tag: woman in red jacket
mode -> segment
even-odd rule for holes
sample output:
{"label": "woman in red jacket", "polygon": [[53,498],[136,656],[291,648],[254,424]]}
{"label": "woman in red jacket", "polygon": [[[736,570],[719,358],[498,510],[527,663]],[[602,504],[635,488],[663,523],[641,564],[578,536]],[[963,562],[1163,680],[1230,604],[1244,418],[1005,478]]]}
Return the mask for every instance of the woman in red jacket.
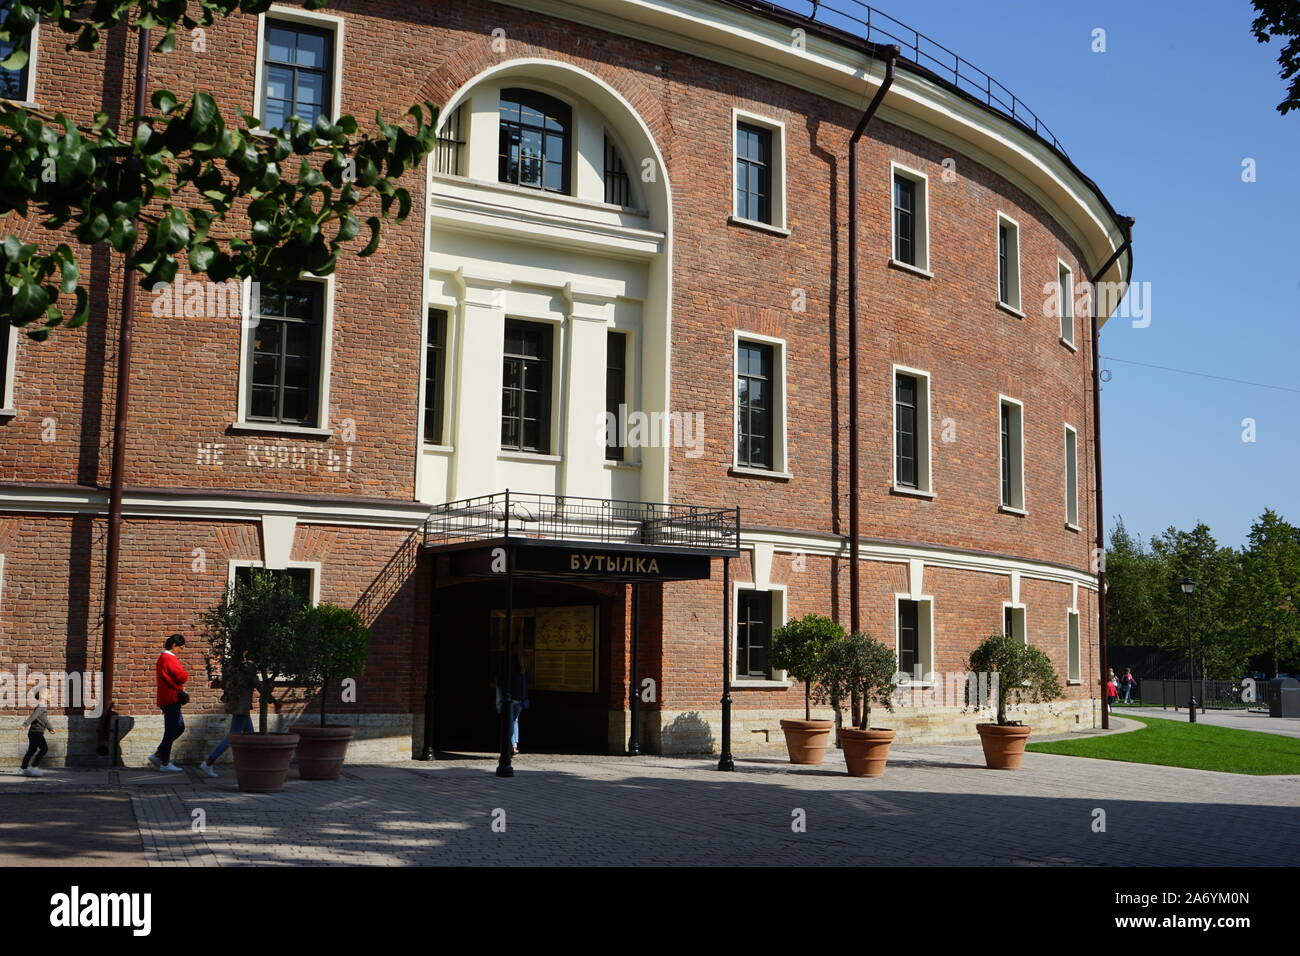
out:
{"label": "woman in red jacket", "polygon": [[181,711],[188,698],[183,688],[188,675],[174,648],[185,646],[186,641],[183,635],[176,633],[167,638],[164,651],[156,662],[157,705],[161,708],[164,718],[164,735],[158,749],[147,759],[156,769],[166,772],[182,772],[182,768],[171,762],[171,748],[173,743],[184,731],[185,727]]}

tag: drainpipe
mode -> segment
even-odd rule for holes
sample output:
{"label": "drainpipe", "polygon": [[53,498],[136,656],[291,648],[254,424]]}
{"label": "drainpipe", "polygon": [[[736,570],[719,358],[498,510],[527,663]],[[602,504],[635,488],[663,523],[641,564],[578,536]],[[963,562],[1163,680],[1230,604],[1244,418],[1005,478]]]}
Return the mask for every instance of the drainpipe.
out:
{"label": "drainpipe", "polygon": [[1106,625],[1105,526],[1102,486],[1102,460],[1100,418],[1101,413],[1100,392],[1101,387],[1100,370],[1098,300],[1096,285],[1120,257],[1127,252],[1131,255],[1132,230],[1135,220],[1130,216],[1121,220],[1125,239],[1092,278],[1090,284],[1091,315],[1092,395],[1094,471],[1095,492],[1096,556],[1098,587],[1099,682],[1101,686],[1102,714],[1102,729],[1109,729],[1109,711],[1105,693],[1105,686],[1108,664]]}
{"label": "drainpipe", "polygon": [[882,48],[887,56],[883,80],[851,136],[849,147],[849,228],[848,247],[849,271],[848,312],[849,463],[850,611],[851,631],[860,631],[860,623],[859,512],[860,508],[858,384],[858,257],[857,253],[858,201],[857,181],[858,177],[857,145],[894,80],[896,63],[901,49],[896,45]]}
{"label": "drainpipe", "polygon": [[[132,329],[137,281],[131,272],[124,268],[118,347],[116,388],[105,579],[101,664],[103,674],[102,709],[98,731],[97,754],[115,759],[115,741],[113,737],[113,694],[117,624],[117,601],[119,580],[125,461],[125,446],[129,409]],[[134,116],[143,116],[146,109],[150,43],[150,30],[141,28],[138,32]],[[130,256],[132,250],[127,250],[124,260]]]}

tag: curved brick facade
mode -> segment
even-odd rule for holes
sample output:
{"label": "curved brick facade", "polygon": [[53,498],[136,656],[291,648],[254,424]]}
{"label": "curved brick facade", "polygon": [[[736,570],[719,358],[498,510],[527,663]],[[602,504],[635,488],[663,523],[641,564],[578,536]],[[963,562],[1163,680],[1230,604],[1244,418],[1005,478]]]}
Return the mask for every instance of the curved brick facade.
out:
{"label": "curved brick facade", "polygon": [[[503,61],[533,59],[567,64],[616,93],[650,133],[671,187],[670,409],[705,414],[703,454],[670,448],[667,481],[672,500],[740,507],[744,530],[732,581],[782,592],[782,614],[827,613],[847,622],[847,456],[861,460],[862,622],[876,636],[894,640],[897,595],[933,598],[933,669],[958,672],[976,641],[1001,628],[1004,602],[1024,606],[1026,638],[1045,649],[1065,678],[1069,610],[1079,613],[1080,674],[1063,701],[1034,715],[1045,727],[1093,721],[1097,683],[1088,326],[1076,316],[1073,349],[1060,342],[1058,319],[1043,314],[1043,289],[1063,261],[1079,282],[1100,262],[1078,242],[1079,227],[958,136],[916,133],[901,115],[877,117],[860,146],[860,448],[847,445],[847,153],[860,108],[800,85],[652,41],[498,4],[474,2],[413,12],[411,3],[338,2],[327,11],[344,19],[342,112],[393,118],[422,97],[442,102]],[[411,536],[422,516],[418,484],[425,218],[386,227],[378,258],[343,257],[334,280],[328,436],[260,433],[236,429],[241,324],[237,318],[159,316],[145,293],[136,322],[116,702],[139,728],[123,741],[124,758],[142,758],[155,735],[151,665],[163,635],[189,630],[226,584],[230,561],[263,561],[271,533],[261,514],[292,516],[290,561],[319,564],[319,599],[367,608],[377,646],[352,714],[372,729],[373,755],[394,756],[420,745],[431,565]],[[0,669],[95,670],[99,655],[105,492],[109,480],[120,269],[101,252],[88,263],[95,290],[89,326],[17,348],[12,416],[0,421]],[[643,588],[641,674],[656,680],[656,700],[647,703],[647,747],[686,751],[716,745],[721,656],[721,563],[710,581]],[[787,456],[783,476],[738,475],[732,467],[732,348],[736,331],[784,341]],[[154,57],[151,87],[210,90],[227,111],[253,103],[258,18],[237,16],[208,30],[205,49]],[[51,29],[42,33],[36,98],[83,121],[100,109],[120,115],[135,63],[119,37],[98,54],[67,53]],[[784,124],[785,233],[732,222],[733,109]],[[893,489],[893,365],[929,373],[932,498],[896,493]],[[892,162],[928,177],[929,276],[890,266]],[[603,643],[597,704],[607,712],[610,749],[626,739],[628,597],[619,589],[592,590],[613,640]],[[777,718],[802,711],[802,687],[767,681],[737,686],[735,749],[781,745]],[[1024,403],[1024,514],[999,509],[998,396]],[[1022,318],[996,306],[997,215],[1018,223]],[[968,735],[974,715],[921,703],[892,718],[905,736],[935,740]],[[215,692],[195,692],[186,757],[221,734]],[[1078,528],[1065,526],[1064,426],[1078,430]],[[416,174],[407,183],[418,211],[429,207],[428,183]]]}

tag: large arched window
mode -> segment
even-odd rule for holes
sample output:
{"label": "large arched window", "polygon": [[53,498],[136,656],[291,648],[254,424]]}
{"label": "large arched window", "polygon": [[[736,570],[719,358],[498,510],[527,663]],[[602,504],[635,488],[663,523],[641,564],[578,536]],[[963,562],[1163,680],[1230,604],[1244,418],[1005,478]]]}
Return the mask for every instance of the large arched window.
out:
{"label": "large arched window", "polygon": [[526,89],[511,88],[502,90],[500,96],[499,181],[564,194],[570,193],[570,161],[571,111],[569,106],[550,96]]}

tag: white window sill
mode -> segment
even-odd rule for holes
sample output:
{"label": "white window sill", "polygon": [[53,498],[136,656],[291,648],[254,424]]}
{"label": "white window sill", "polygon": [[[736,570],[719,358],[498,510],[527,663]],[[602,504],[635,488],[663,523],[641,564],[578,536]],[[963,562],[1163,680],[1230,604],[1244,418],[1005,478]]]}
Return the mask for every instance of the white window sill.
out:
{"label": "white window sill", "polygon": [[229,431],[237,433],[267,433],[306,438],[327,438],[333,436],[333,429],[319,428],[272,423],[241,421],[230,424]]}
{"label": "white window sill", "polygon": [[746,467],[734,465],[729,470],[729,475],[740,477],[753,477],[764,478],[781,481],[787,481],[794,477],[791,473],[780,471]]}
{"label": "white window sill", "polygon": [[933,491],[911,488],[905,486],[893,485],[890,490],[892,494],[929,499],[935,499],[936,495]]}
{"label": "white window sill", "polygon": [[935,682],[931,681],[912,681],[900,681],[896,686],[907,689],[929,689],[936,686]]}
{"label": "white window sill", "polygon": [[1014,306],[999,300],[996,304],[998,308],[1018,318],[1023,320],[1025,317],[1024,313],[1018,308]]}
{"label": "white window sill", "polygon": [[792,681],[764,680],[741,678],[733,678],[732,685],[732,690],[773,690],[788,689],[794,686]]}
{"label": "white window sill", "polygon": [[442,455],[446,455],[454,453],[454,446],[426,443],[422,445],[422,450],[426,453]]}
{"label": "white window sill", "polygon": [[783,236],[790,236],[790,230],[782,227],[771,224],[739,217],[733,215],[728,217],[727,221],[731,224],[771,233]]}
{"label": "white window sill", "polygon": [[0,408],[0,419],[14,417],[18,415],[18,410],[15,408]]}
{"label": "white window sill", "polygon": [[926,279],[933,279],[933,273],[927,269],[907,263],[903,261],[891,258],[888,262],[889,267],[913,274]]}
{"label": "white window sill", "polygon": [[605,468],[613,470],[641,470],[641,462],[637,461],[622,461],[610,459],[606,459],[604,463]]}
{"label": "white window sill", "polygon": [[1066,529],[1076,533],[1081,533],[1081,527],[1077,525],[1066,522],[1065,527]]}
{"label": "white window sill", "polygon": [[1073,342],[1062,337],[1060,337],[1059,342],[1072,352],[1077,352],[1077,347]]}
{"label": "white window sill", "polygon": [[1067,679],[1067,686],[1081,686],[1083,682],[1081,679]]}
{"label": "white window sill", "polygon": [[41,109],[40,104],[35,102],[0,98],[0,102],[8,107],[22,109],[32,111],[38,111]]}
{"label": "white window sill", "polygon": [[1000,505],[998,510],[1001,512],[1015,515],[1023,517],[1028,515],[1028,513],[1026,509],[1005,505]]}
{"label": "white window sill", "polygon": [[561,456],[548,454],[501,450],[498,455],[498,460],[505,460],[538,463],[559,463],[563,460]]}
{"label": "white window sill", "polygon": [[432,178],[452,184],[458,184],[508,193],[531,198],[542,198],[571,206],[619,212],[648,219],[649,211],[631,206],[621,206],[601,201],[493,180],[483,180],[455,174],[434,173]]}

